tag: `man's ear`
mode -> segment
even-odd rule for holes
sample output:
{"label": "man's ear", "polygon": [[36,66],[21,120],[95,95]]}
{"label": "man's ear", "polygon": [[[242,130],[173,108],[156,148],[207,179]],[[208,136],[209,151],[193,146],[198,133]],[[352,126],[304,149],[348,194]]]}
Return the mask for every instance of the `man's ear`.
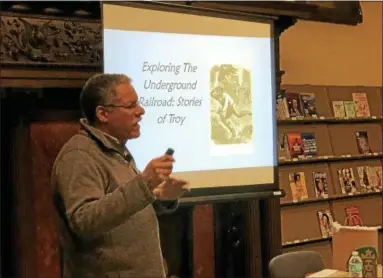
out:
{"label": "man's ear", "polygon": [[95,113],[96,111],[96,116],[100,123],[107,123],[108,121],[108,111],[105,107],[101,106],[97,106],[96,110]]}

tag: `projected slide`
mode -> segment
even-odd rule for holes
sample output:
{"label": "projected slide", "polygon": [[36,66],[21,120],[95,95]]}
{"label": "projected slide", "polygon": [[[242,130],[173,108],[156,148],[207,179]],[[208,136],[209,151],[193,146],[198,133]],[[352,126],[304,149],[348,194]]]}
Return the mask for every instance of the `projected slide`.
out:
{"label": "projected slide", "polygon": [[[238,34],[231,30],[224,30],[227,19],[213,18],[110,5],[103,5],[104,29],[104,71],[108,73],[123,73],[131,77],[138,96],[138,102],[146,111],[141,124],[141,137],[128,142],[127,146],[135,158],[138,168],[143,169],[151,159],[163,154],[169,146],[175,150],[175,175],[192,180],[191,187],[199,187],[265,184],[274,182],[275,151],[274,128],[274,105],[272,80],[273,72],[272,49],[269,24],[245,22],[257,31],[251,35]],[[182,22],[188,19],[201,18],[209,21],[218,31],[197,27],[196,23]],[[152,23],[135,20],[140,16],[153,18]],[[165,21],[172,21],[173,25],[161,26]],[[116,18],[122,13],[120,22],[116,22]],[[158,16],[167,18],[161,20]],[[215,24],[212,20],[220,21]]]}
{"label": "projected slide", "polygon": [[234,154],[239,146],[246,143],[249,154],[252,150],[253,126],[252,117],[251,79],[250,70],[242,67],[229,64],[213,65],[210,71],[210,103],[211,109],[210,113],[211,139],[213,143],[211,155],[219,155],[220,151],[214,146],[221,145],[232,145],[226,148],[226,152],[220,152],[226,155],[231,149]]}

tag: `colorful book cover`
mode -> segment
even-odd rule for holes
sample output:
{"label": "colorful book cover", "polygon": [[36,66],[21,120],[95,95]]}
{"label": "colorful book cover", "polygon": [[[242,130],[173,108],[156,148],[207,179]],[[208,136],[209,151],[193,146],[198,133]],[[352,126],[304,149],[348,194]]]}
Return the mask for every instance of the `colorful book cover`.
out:
{"label": "colorful book cover", "polygon": [[383,179],[382,175],[383,173],[382,166],[376,166],[375,168],[374,166],[374,171],[376,175],[377,179],[377,181],[378,189],[381,190],[383,189]]}
{"label": "colorful book cover", "polygon": [[382,189],[382,167],[380,166],[372,166],[374,167],[369,167],[370,171],[369,172],[369,179],[370,183],[373,188],[374,191],[381,191]]}
{"label": "colorful book cover", "polygon": [[303,108],[304,113],[306,117],[315,117],[317,116],[316,105],[316,101],[315,94],[311,93],[302,93],[301,96],[301,101]]}
{"label": "colorful book cover", "polygon": [[290,155],[292,158],[296,158],[303,155],[304,151],[303,145],[300,133],[290,132],[288,134],[287,132],[287,137]]}
{"label": "colorful book cover", "polygon": [[311,132],[309,133],[302,133],[301,136],[304,152],[304,155],[307,156],[313,156],[317,155],[317,147],[316,142],[315,133]]}
{"label": "colorful book cover", "polygon": [[290,153],[288,144],[287,135],[284,133],[279,135],[278,144],[279,142],[279,158],[290,158]]}
{"label": "colorful book cover", "polygon": [[358,131],[355,133],[356,137],[358,150],[360,154],[367,154],[371,153],[370,145],[369,142],[368,133],[364,131]]}
{"label": "colorful book cover", "polygon": [[350,206],[345,208],[346,216],[344,225],[347,226],[363,226],[363,222],[359,212],[359,208],[356,206]]}
{"label": "colorful book cover", "polygon": [[328,188],[327,177],[326,172],[313,172],[313,176],[314,186],[316,197],[328,198]]}
{"label": "colorful book cover", "polygon": [[277,95],[277,119],[281,119],[280,120],[289,118],[289,114],[287,102],[286,94],[284,90],[281,90]]}
{"label": "colorful book cover", "polygon": [[344,102],[342,101],[332,101],[334,116],[336,118],[344,118],[345,116]]}
{"label": "colorful book cover", "polygon": [[319,223],[321,234],[323,238],[331,237],[333,233],[332,232],[333,218],[331,213],[330,210],[326,210],[322,211],[317,211]]}
{"label": "colorful book cover", "polygon": [[292,193],[292,198],[293,202],[295,202],[303,200],[308,199],[308,196],[304,172],[295,172],[289,174],[289,180],[290,186]]}
{"label": "colorful book cover", "polygon": [[349,118],[355,118],[356,116],[355,110],[354,103],[353,101],[344,101],[344,104],[345,116]]}
{"label": "colorful book cover", "polygon": [[371,183],[373,182],[371,172],[371,168],[368,166],[359,166],[361,167],[357,167],[357,170],[359,178],[361,188],[361,192],[365,193],[372,192],[375,190],[375,186]]}
{"label": "colorful book cover", "polygon": [[355,106],[355,109],[356,117],[369,117],[371,116],[370,113],[369,105],[366,93],[353,93],[352,95]]}
{"label": "colorful book cover", "polygon": [[302,107],[302,105],[299,93],[293,93],[287,92],[289,93],[286,93],[288,109],[289,109],[289,113],[290,117],[304,117],[304,113]]}
{"label": "colorful book cover", "polygon": [[343,169],[339,169],[338,172],[337,170],[340,183],[341,190],[342,194],[352,194],[357,192],[356,184],[352,168],[345,168]]}

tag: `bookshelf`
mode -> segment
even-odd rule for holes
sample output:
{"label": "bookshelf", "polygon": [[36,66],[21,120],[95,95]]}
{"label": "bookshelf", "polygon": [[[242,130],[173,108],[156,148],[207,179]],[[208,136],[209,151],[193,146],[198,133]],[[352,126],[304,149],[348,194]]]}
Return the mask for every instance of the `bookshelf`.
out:
{"label": "bookshelf", "polygon": [[[278,136],[279,180],[280,188],[285,190],[286,196],[281,199],[281,221],[283,252],[302,250],[314,250],[320,252],[328,268],[332,267],[331,235],[322,234],[318,213],[320,211],[330,212],[334,221],[344,224],[353,207],[358,212],[363,225],[371,226],[382,226],[382,184],[377,178],[381,173],[383,153],[382,146],[382,94],[381,89],[376,87],[348,86],[283,85],[277,99],[278,117]],[[350,106],[351,102],[357,106],[353,109],[357,111],[359,106],[363,106],[358,116],[349,111],[343,114],[338,111],[340,102],[345,102]],[[324,177],[327,184],[327,191],[321,194],[315,190],[318,179]],[[381,227],[379,234],[380,246],[383,246],[382,236],[383,232]],[[350,171],[344,169],[352,169],[353,179],[349,180],[341,176],[349,177]],[[368,147],[364,139],[362,135],[367,133]],[[381,264],[383,255],[381,248],[379,256]],[[303,185],[307,189],[303,190],[295,190]],[[369,106],[367,115],[365,105],[366,101]],[[362,97],[361,104],[355,104],[355,100],[359,101]],[[362,93],[358,95],[353,99],[353,93]],[[300,135],[300,140],[296,141],[297,134]],[[363,104],[363,93],[366,98]],[[301,179],[296,178],[296,173]]]}

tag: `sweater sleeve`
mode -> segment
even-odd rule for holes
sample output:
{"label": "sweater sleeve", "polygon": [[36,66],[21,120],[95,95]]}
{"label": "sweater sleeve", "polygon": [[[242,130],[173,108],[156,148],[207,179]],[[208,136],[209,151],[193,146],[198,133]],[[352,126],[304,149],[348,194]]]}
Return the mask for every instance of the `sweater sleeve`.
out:
{"label": "sweater sleeve", "polygon": [[179,200],[166,201],[158,200],[153,203],[153,206],[155,210],[157,215],[161,215],[170,214],[176,211],[179,205]]}
{"label": "sweater sleeve", "polygon": [[155,198],[144,180],[138,175],[112,192],[105,195],[105,189],[109,184],[108,178],[104,172],[92,157],[87,152],[76,150],[78,151],[72,151],[64,155],[53,170],[53,177],[56,190],[62,200],[64,207],[64,211],[70,230],[80,238],[85,240],[89,240],[109,231],[125,222],[131,216],[144,208],[154,202]]}

